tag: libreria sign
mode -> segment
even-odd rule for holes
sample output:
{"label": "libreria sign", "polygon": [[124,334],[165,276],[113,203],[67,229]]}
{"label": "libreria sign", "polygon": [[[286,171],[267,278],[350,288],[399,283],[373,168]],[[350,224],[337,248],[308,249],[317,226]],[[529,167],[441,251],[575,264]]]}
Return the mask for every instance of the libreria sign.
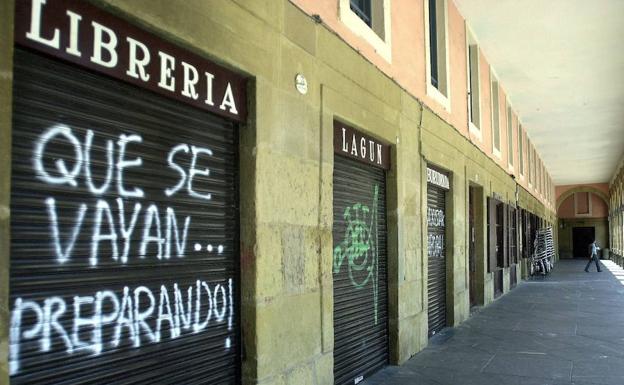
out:
{"label": "libreria sign", "polygon": [[244,121],[246,117],[245,78],[146,32],[92,6],[86,2],[62,0],[32,0],[16,2],[15,38],[17,43],[141,87],[238,121]]}

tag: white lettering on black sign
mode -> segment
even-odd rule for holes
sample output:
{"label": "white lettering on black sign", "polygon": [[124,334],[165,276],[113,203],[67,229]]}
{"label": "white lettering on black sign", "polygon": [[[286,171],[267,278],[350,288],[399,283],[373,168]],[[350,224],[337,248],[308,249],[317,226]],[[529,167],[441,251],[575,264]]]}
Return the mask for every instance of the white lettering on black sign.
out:
{"label": "white lettering on black sign", "polygon": [[427,183],[430,183],[446,189],[448,190],[450,187],[449,179],[448,176],[430,168],[427,168]]}
{"label": "white lettering on black sign", "polygon": [[245,119],[246,111],[245,98],[246,86],[244,78],[228,70],[156,37],[109,14],[87,3],[64,0],[25,0],[16,2],[16,31],[15,38],[18,43],[136,85],[179,100],[185,103],[240,121]]}
{"label": "white lettering on black sign", "polygon": [[[382,147],[381,144],[376,143],[372,140],[362,137],[358,139],[355,134],[351,134],[349,138],[346,132],[346,128],[342,128],[342,151],[355,157],[358,157],[364,160],[368,160],[379,165],[382,165],[382,158],[381,151]],[[367,156],[367,151],[368,153],[368,159]]]}
{"label": "white lettering on black sign", "polygon": [[364,163],[385,169],[389,169],[390,163],[389,146],[346,125],[338,121],[334,121],[334,152],[352,158]]}

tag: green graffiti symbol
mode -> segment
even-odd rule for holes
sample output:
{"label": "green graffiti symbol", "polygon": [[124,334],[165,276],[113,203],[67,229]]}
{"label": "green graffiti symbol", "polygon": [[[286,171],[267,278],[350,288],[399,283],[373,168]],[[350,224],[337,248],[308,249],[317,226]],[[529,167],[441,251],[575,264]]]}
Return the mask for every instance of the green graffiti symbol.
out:
{"label": "green graffiti symbol", "polygon": [[[352,285],[357,289],[363,289],[372,278],[375,325],[378,321],[378,277],[379,273],[378,260],[378,202],[379,186],[375,184],[374,189],[372,210],[367,206],[361,203],[356,203],[345,208],[343,215],[346,225],[344,239],[333,251],[333,270],[335,274],[339,273],[344,261],[348,260],[348,274]],[[358,280],[354,274],[363,271],[369,273],[362,277]]]}

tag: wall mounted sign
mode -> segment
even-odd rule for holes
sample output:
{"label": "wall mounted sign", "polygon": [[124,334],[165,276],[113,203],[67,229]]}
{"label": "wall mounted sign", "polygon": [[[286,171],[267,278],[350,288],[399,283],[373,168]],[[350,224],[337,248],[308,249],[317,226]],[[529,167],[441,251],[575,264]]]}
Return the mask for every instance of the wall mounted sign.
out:
{"label": "wall mounted sign", "polygon": [[435,185],[444,189],[449,190],[450,188],[450,184],[449,179],[447,175],[440,172],[431,168],[427,167],[427,183]]}
{"label": "wall mounted sign", "polygon": [[492,195],[493,198],[501,202],[505,201],[504,200],[503,196],[502,195],[497,193],[498,192],[493,192]]}
{"label": "wall mounted sign", "polygon": [[367,164],[387,170],[390,168],[390,146],[382,143],[378,140],[370,136],[366,135],[347,125],[334,119],[334,152],[360,161]]}
{"label": "wall mounted sign", "polygon": [[86,2],[65,0],[27,0],[16,2],[15,39],[17,44],[33,49],[112,77],[237,121],[244,121],[246,117],[246,78],[141,29]]}
{"label": "wall mounted sign", "polygon": [[303,95],[307,94],[308,90],[308,85],[307,80],[303,74],[300,73],[296,75],[295,80],[295,85],[298,92]]}

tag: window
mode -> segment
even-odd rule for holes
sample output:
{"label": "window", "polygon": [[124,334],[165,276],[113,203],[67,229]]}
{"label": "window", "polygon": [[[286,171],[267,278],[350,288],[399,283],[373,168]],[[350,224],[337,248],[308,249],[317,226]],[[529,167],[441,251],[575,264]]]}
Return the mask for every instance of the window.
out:
{"label": "window", "polygon": [[544,162],[543,160],[541,161],[542,167],[542,195],[546,195],[546,165],[545,167]]}
{"label": "window", "polygon": [[524,142],[522,126],[518,123],[518,146],[519,168],[519,172],[522,177],[524,173],[524,167],[523,140]]}
{"label": "window", "polygon": [[527,137],[527,147],[528,165],[527,163],[528,171],[528,182],[529,186],[531,186],[533,181],[533,175],[532,160],[533,162],[532,155],[531,146],[530,142]]}
{"label": "window", "polygon": [[361,19],[370,27],[372,27],[371,0],[350,0],[350,9]]}
{"label": "window", "polygon": [[546,182],[545,180],[546,185],[545,190],[546,188],[546,193],[545,193],[547,201],[550,202],[550,179],[548,175],[546,177]]}
{"label": "window", "polygon": [[448,46],[447,5],[447,0],[424,0],[425,8],[425,28],[426,48],[427,94],[440,103],[447,111],[450,110],[449,93],[449,83]]}
{"label": "window", "polygon": [[491,83],[491,92],[492,130],[492,134],[493,152],[499,159],[501,155],[500,150],[500,119],[499,110],[500,106],[499,99],[499,85],[498,81],[494,78],[492,78]]}
{"label": "window", "polygon": [[540,158],[539,165],[539,173],[540,179],[538,185],[540,194],[543,194],[544,192],[544,164],[543,164],[541,159]]}
{"label": "window", "polygon": [[542,182],[541,184],[542,178],[542,172],[541,161],[540,159],[536,157],[536,168],[537,170],[536,174],[537,178],[536,183],[536,190],[539,192],[537,193],[541,193],[542,189]]}
{"label": "window", "polygon": [[481,119],[480,106],[480,72],[479,49],[476,41],[467,24],[466,25],[467,49],[467,74],[468,82],[467,86],[468,98],[468,106],[469,128],[478,133],[480,140],[481,138],[480,123]]}
{"label": "window", "polygon": [[533,164],[532,166],[533,170],[532,169],[533,185],[536,190],[537,188],[537,154],[535,149],[533,146],[531,147]]}
{"label": "window", "polygon": [[507,134],[508,140],[508,162],[509,168],[513,170],[514,165],[513,156],[514,158],[513,143],[513,116],[511,106],[507,105],[507,130],[508,136]]}
{"label": "window", "polygon": [[590,217],[592,214],[592,201],[590,192],[575,192],[574,195],[574,209],[575,217]]}
{"label": "window", "polygon": [[543,164],[541,159],[540,158],[539,165],[539,173],[540,179],[538,183],[540,195],[544,193],[544,164]]}
{"label": "window", "polygon": [[374,48],[377,53],[387,61],[391,63],[391,47],[390,0],[340,0],[339,5],[339,12],[340,20],[353,32],[368,42]]}

